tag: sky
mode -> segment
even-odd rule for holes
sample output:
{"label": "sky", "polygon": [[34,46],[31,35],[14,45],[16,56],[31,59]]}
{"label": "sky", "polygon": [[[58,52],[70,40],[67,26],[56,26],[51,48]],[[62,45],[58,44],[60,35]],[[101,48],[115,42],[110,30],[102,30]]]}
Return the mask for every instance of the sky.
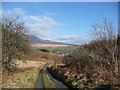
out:
{"label": "sky", "polygon": [[107,19],[114,22],[115,27],[117,27],[118,19],[118,3],[116,2],[3,2],[2,5],[2,11],[7,15],[19,16],[26,24],[26,26],[30,28],[29,34],[31,34],[40,38],[55,41],[68,43],[75,44],[82,44],[90,42],[91,38],[91,34],[90,34],[92,29],[91,25],[96,22],[97,23],[101,23],[104,16]]}

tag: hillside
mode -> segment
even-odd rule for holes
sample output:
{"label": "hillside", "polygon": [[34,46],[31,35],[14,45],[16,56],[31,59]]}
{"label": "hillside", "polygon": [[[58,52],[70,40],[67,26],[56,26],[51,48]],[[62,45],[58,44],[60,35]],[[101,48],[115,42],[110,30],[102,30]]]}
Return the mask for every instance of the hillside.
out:
{"label": "hillside", "polygon": [[29,35],[27,36],[26,36],[28,41],[33,44],[54,44],[67,45],[72,45],[70,44],[60,42],[56,42],[48,40],[45,40],[37,37],[35,36]]}

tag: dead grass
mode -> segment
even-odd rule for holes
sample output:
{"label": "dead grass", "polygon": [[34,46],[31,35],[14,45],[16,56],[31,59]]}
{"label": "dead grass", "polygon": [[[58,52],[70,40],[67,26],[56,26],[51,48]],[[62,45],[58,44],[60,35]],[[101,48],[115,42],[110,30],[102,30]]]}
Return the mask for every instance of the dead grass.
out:
{"label": "dead grass", "polygon": [[66,45],[54,44],[31,44],[32,46],[36,48],[47,47],[66,47],[71,45]]}
{"label": "dead grass", "polygon": [[45,62],[34,61],[30,61],[30,60],[25,62],[17,60],[16,63],[17,67],[20,68],[33,67],[38,67]]}
{"label": "dead grass", "polygon": [[26,62],[21,62],[23,61],[16,60],[17,67],[18,69],[12,74],[2,74],[2,88],[34,88],[36,83],[36,80],[38,76],[38,74],[42,66],[46,63],[47,63],[47,61],[42,59],[38,59],[37,61],[37,58],[33,58],[30,60],[26,60]]}
{"label": "dead grass", "polygon": [[34,88],[36,83],[36,80],[38,76],[38,74],[40,70],[43,65],[42,65],[38,67],[33,67],[35,68],[31,67],[17,70],[14,74],[10,75],[8,80],[6,80],[8,81],[1,86],[4,88]]}
{"label": "dead grass", "polygon": [[44,85],[45,89],[50,88],[56,88],[55,84],[53,83],[49,77],[48,78],[47,72],[45,72],[43,73]]}
{"label": "dead grass", "polygon": [[31,61],[35,61],[43,63],[45,63],[49,61],[43,58],[39,58],[35,57],[30,59]]}
{"label": "dead grass", "polygon": [[[21,62],[23,61],[16,60],[16,62],[18,69],[14,73],[10,75],[11,74],[2,74],[2,83],[1,87],[4,88],[34,88],[36,83],[36,80],[38,76],[38,74],[40,70],[43,66],[45,64],[48,62],[49,62],[53,59],[55,59],[60,56],[52,54],[42,52],[35,50],[33,50],[34,55],[29,59],[31,60],[26,60],[26,62]],[[41,57],[46,56],[48,58],[46,59]]]}
{"label": "dead grass", "polygon": [[38,57],[36,58],[41,59],[41,57],[43,61],[43,59],[46,60],[50,60],[48,61],[53,60],[55,60],[61,56],[54,54],[52,54],[48,53],[39,51],[37,50],[33,50],[34,54],[33,58],[34,56],[35,58]]}
{"label": "dead grass", "polygon": [[40,70],[43,65],[41,65],[41,66],[36,68],[34,67],[33,69],[33,67],[18,69],[14,74],[10,75],[4,74],[2,77],[2,82],[3,80],[1,87],[4,88],[35,88],[36,82],[38,75],[38,74]]}

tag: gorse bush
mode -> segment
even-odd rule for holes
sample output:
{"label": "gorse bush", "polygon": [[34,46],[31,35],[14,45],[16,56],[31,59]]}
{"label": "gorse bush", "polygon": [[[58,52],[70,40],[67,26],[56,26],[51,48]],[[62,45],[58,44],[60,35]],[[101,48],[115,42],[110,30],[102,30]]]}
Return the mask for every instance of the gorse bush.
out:
{"label": "gorse bush", "polygon": [[25,25],[22,21],[19,20],[19,18],[15,18],[11,17],[7,18],[8,17],[3,17],[2,22],[2,60],[3,72],[8,71],[6,72],[11,72],[15,70],[16,68],[15,60],[17,59],[22,60],[23,60],[27,57],[26,56],[30,55],[31,50],[29,45],[26,39],[25,40],[25,35],[27,34],[25,34],[27,29]]}
{"label": "gorse bush", "polygon": [[41,49],[38,51],[46,52],[50,52],[46,49]]}

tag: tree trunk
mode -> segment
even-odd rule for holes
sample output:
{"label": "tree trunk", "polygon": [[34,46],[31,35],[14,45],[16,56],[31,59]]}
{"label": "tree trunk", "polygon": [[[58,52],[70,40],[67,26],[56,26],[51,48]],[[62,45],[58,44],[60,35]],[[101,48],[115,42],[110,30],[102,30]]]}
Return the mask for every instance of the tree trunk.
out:
{"label": "tree trunk", "polygon": [[117,44],[118,51],[117,55],[118,63],[117,61],[118,65],[118,71],[120,75],[120,33],[118,33]]}

